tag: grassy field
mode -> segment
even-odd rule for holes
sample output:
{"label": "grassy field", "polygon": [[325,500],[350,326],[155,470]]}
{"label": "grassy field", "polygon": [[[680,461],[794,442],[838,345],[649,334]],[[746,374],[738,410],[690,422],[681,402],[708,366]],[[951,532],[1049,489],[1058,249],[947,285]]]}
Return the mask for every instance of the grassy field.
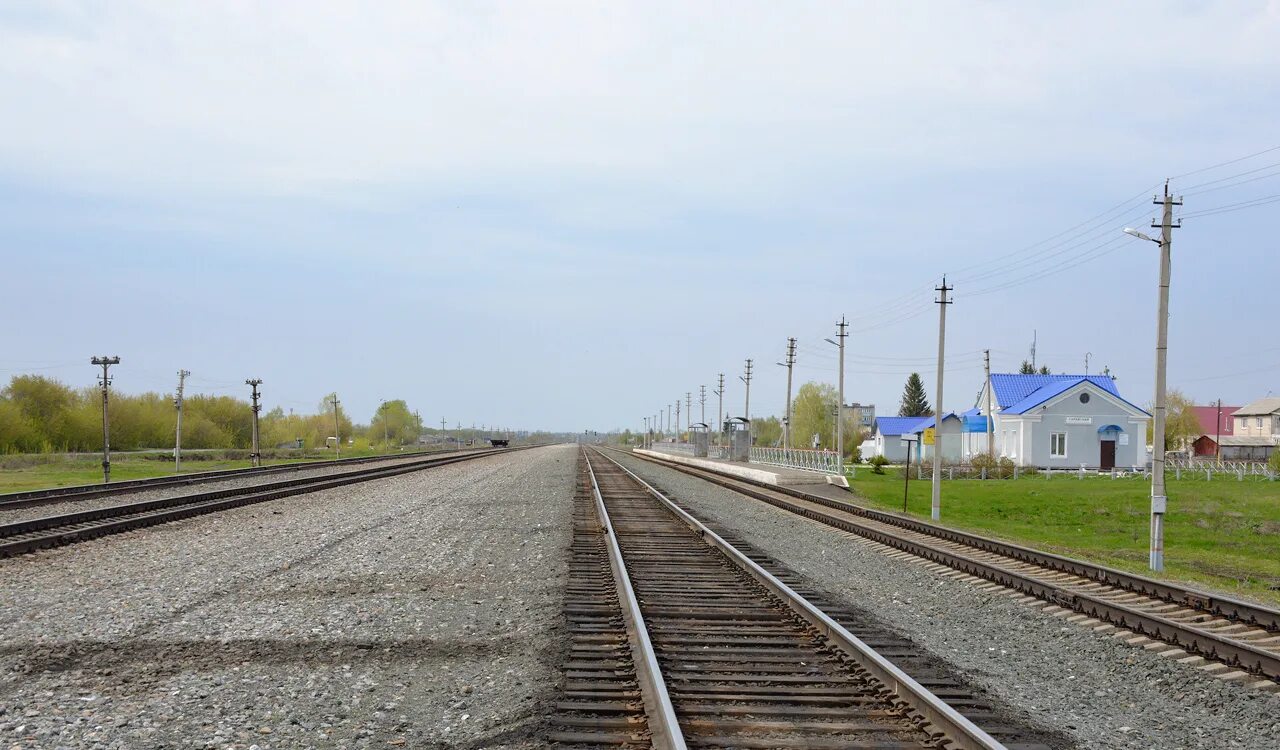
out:
{"label": "grassy field", "polygon": [[[102,479],[101,459],[100,455],[51,455],[35,456],[0,456],[0,493],[18,492],[28,490],[101,483]],[[175,475],[172,454],[150,453],[120,453],[112,456],[112,481],[118,481]],[[182,474],[251,467],[248,458],[227,458],[225,452],[216,452],[212,457],[196,453],[183,453]],[[312,460],[332,460],[333,452],[264,456],[263,466]],[[374,450],[352,450],[342,451],[343,458],[377,455]]]}
{"label": "grassy field", "polygon": [[[1147,575],[1149,483],[1141,478],[1120,479],[1039,475],[1012,480],[945,480],[942,487],[942,521],[947,525],[1009,540]],[[1166,486],[1169,499],[1165,534],[1166,556],[1165,578],[1204,585],[1227,593],[1275,604],[1280,603],[1280,482],[1190,479],[1174,480],[1171,474]],[[888,468],[885,475],[874,475],[868,467],[860,467],[850,486],[869,506],[902,511],[903,479],[900,470]],[[908,496],[908,513],[928,519],[930,512],[930,481],[917,481],[913,475]]]}

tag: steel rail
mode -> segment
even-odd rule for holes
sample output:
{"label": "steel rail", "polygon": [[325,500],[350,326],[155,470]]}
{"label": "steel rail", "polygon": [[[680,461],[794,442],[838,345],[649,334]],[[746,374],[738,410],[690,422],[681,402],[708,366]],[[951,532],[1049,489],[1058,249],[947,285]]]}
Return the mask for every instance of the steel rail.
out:
{"label": "steel rail", "polygon": [[[0,510],[130,493],[174,486],[192,485],[221,480],[339,466],[356,465],[381,461],[410,460],[448,455],[463,455],[458,451],[416,451],[394,455],[353,457],[342,459],[291,462],[269,466],[214,470],[187,474],[118,481],[107,484],[80,485],[32,490],[0,494]],[[469,452],[492,452],[491,448]]]}
{"label": "steel rail", "polygon": [[586,461],[596,508],[604,538],[623,616],[627,624],[633,659],[644,701],[650,734],[656,750],[686,750],[687,746],[647,628],[620,547],[614,534],[611,522],[589,456]]}
{"label": "steel rail", "polygon": [[528,446],[522,448],[478,452],[426,459],[394,466],[368,468],[317,477],[306,477],[236,488],[230,488],[148,501],[122,504],[0,525],[0,557],[8,556],[172,521],[215,511],[372,480],[392,477],[420,470],[536,447]]}
{"label": "steel rail", "polygon": [[[1280,678],[1280,655],[1188,624],[1064,587],[960,554],[899,536],[888,530],[870,527],[853,520],[796,505],[781,498],[742,485],[760,485],[774,493],[794,496],[805,501],[826,506],[888,526],[894,526],[942,540],[964,544],[964,538],[975,536],[937,526],[788,488],[737,478],[723,478],[713,473],[644,456],[639,457],[705,480],[802,516],[1019,591],[1051,603],[1172,644],[1187,651],[1228,663],[1247,671],[1273,679]],[[1165,600],[1204,612],[1192,602],[1224,599],[1169,584],[1161,584],[1165,588],[1199,595]],[[986,544],[967,545],[984,552],[1000,554],[1005,543],[976,536]],[[1111,569],[1044,553],[1037,553],[1071,562],[1086,569],[1107,571]],[[1138,593],[1144,593],[1099,577],[1076,574]],[[1012,555],[1004,555],[1019,562],[1035,564],[1034,560]],[[1050,565],[1042,565],[1054,572],[1072,572]],[[1013,549],[1036,552],[1017,545],[1007,545]],[[1220,612],[1206,611],[1228,619],[1234,619]],[[1250,609],[1271,612],[1265,608],[1248,605]],[[1149,579],[1122,574],[1125,578]],[[1164,598],[1147,592],[1153,598]],[[949,533],[929,533],[934,530]]]}
{"label": "steel rail", "polygon": [[625,467],[600,453],[601,457],[617,466],[693,530],[709,545],[719,551],[785,603],[798,615],[871,674],[903,703],[927,721],[951,743],[946,746],[962,750],[1002,750],[1005,746],[980,728],[787,585],[666,496]]}
{"label": "steel rail", "polygon": [[[756,486],[841,510],[853,514],[1015,559],[1020,561],[1123,588],[1132,592],[1188,606],[1212,614],[1274,632],[1280,632],[1280,610],[1226,596],[1154,579],[1137,574],[951,528],[896,513],[869,508],[852,503],[809,493],[793,488],[735,476],[731,481]],[[641,454],[631,455],[713,481],[701,470]]]}

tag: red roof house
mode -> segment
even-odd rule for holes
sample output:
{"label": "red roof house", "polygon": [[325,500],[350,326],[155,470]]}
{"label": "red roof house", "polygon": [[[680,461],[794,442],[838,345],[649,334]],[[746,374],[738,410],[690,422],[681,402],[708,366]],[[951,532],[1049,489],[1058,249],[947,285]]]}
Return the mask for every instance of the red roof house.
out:
{"label": "red roof house", "polygon": [[1192,408],[1199,422],[1201,435],[1193,443],[1193,455],[1200,456],[1214,456],[1218,454],[1218,438],[1233,436],[1234,421],[1231,415],[1241,407],[1223,405],[1223,406],[1212,405],[1210,406],[1193,406]]}

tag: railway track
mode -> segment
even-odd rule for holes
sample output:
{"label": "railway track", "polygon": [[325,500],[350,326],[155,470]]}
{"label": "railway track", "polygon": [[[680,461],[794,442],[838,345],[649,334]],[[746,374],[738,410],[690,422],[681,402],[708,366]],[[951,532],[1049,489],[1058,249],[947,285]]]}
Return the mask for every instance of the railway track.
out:
{"label": "railway track", "polygon": [[50,516],[0,525],[0,557],[10,556],[177,520],[206,513],[398,475],[525,448],[459,454],[407,461],[393,465],[362,468],[314,477],[297,477],[243,487],[221,489],[146,501],[128,502],[100,508]]}
{"label": "railway track", "polygon": [[[1169,644],[1170,656],[1195,661],[1197,656],[1223,663],[1209,669],[1237,679],[1244,677],[1236,672],[1280,681],[1280,611],[1077,560],[938,526],[930,523],[791,488],[762,484],[644,455],[634,456],[705,480],[810,519],[1015,590],[1139,636]],[[1173,647],[1187,653],[1172,653]]]}
{"label": "railway track", "polygon": [[[558,703],[549,739],[563,746],[593,747],[876,748],[1004,748],[1002,743],[943,700],[758,561],[599,452],[583,452],[575,511],[575,534],[566,607],[573,642],[565,668],[564,699]],[[988,707],[952,682],[931,673],[925,681],[941,686],[972,713],[990,719]],[[888,645],[910,659],[910,644],[898,638]],[[1003,735],[1019,740],[1016,729],[1001,727]],[[1045,747],[1033,742],[1017,742],[1016,747]]]}
{"label": "railway track", "polygon": [[[439,451],[418,451],[404,454],[315,461],[302,461],[262,467],[218,470],[171,476],[119,481],[103,484],[69,486],[0,494],[0,511],[61,502],[118,495],[133,492],[195,485],[224,480],[295,472],[321,468],[357,466],[369,463],[439,457],[443,453]],[[464,455],[457,451],[443,455]],[[488,452],[491,449],[481,449],[475,453]]]}

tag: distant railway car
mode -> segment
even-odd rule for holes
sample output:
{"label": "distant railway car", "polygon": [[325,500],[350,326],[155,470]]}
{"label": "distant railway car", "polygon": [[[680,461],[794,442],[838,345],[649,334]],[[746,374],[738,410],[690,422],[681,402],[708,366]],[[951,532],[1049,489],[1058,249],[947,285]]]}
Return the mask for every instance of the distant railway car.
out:
{"label": "distant railway car", "polygon": [[509,443],[509,439],[505,438],[490,438],[489,441],[492,447],[508,447]]}

